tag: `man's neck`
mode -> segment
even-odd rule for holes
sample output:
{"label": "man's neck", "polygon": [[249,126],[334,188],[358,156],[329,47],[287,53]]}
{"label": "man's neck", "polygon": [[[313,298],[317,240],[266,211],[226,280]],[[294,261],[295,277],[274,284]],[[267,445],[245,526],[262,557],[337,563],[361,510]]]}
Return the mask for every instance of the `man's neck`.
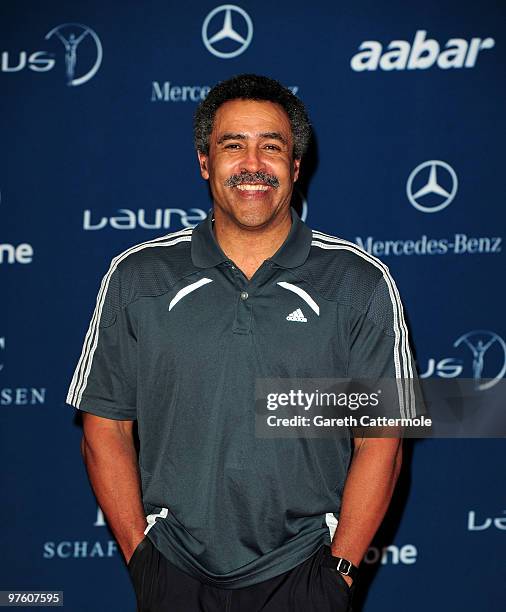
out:
{"label": "man's neck", "polygon": [[269,225],[259,229],[242,228],[225,215],[215,212],[214,234],[219,246],[229,259],[233,261],[249,280],[264,261],[274,255],[286,239],[291,227],[291,215],[289,207],[285,213],[277,216]]}

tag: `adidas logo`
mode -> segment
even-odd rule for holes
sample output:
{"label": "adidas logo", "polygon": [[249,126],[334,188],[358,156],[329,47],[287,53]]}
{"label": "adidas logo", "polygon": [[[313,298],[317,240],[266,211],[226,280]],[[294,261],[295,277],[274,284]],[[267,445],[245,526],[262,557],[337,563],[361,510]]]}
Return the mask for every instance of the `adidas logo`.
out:
{"label": "adidas logo", "polygon": [[300,308],[299,308],[289,314],[286,318],[286,320],[291,321],[303,322],[307,322],[307,320],[302,312]]}

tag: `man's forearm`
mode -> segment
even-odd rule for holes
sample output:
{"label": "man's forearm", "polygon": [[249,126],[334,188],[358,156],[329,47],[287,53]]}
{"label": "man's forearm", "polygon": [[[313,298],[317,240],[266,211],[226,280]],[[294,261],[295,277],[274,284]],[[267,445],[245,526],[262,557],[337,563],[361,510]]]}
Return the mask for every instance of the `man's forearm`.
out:
{"label": "man's forearm", "polygon": [[371,438],[362,440],[355,450],[343,493],[343,497],[338,525],[332,541],[332,554],[346,558],[358,567],[362,560],[388,508],[402,463],[402,439],[375,439]]}
{"label": "man's forearm", "polygon": [[127,561],[142,538],[146,523],[141,497],[141,486],[136,452],[130,425],[122,427],[120,423],[111,423],[102,427],[97,419],[87,415],[81,449],[91,484],[99,504]]}

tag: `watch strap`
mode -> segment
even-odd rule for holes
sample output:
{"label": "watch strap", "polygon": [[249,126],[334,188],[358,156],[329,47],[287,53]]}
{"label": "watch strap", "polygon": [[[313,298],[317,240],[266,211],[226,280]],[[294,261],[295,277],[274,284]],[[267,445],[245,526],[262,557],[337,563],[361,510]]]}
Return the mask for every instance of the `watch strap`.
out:
{"label": "watch strap", "polygon": [[355,581],[358,575],[358,567],[354,565],[348,560],[341,557],[332,555],[330,547],[324,544],[324,552],[322,562],[323,566],[329,567],[337,571],[343,575],[349,576]]}

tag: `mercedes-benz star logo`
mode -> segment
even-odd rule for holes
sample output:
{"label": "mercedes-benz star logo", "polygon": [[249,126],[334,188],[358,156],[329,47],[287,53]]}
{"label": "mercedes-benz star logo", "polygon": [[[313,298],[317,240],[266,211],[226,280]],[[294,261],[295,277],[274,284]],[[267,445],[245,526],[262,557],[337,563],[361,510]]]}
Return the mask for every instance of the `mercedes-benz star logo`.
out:
{"label": "mercedes-benz star logo", "polygon": [[[425,213],[435,213],[447,207],[453,200],[457,192],[458,182],[456,174],[451,166],[445,162],[438,160],[430,160],[419,165],[410,173],[407,183],[406,190],[408,199],[413,206],[418,210]],[[426,179],[425,184],[422,184],[420,179]],[[427,172],[426,168],[428,168],[428,177]]]}
{"label": "mercedes-benz star logo", "polygon": [[[253,34],[253,23],[246,11],[236,5],[226,4],[217,7],[210,12],[204,20],[202,28],[202,39],[207,50],[214,55],[218,57],[227,59],[235,57],[242,53],[247,49],[251,42]],[[224,13],[221,29],[216,31],[217,22],[222,20],[214,19],[217,15]],[[218,44],[225,40],[227,44]],[[233,25],[232,13],[234,13],[234,23]],[[215,33],[210,35],[209,30]],[[239,28],[234,30],[234,25]]]}
{"label": "mercedes-benz star logo", "polygon": [[[54,28],[46,34],[45,39],[48,40],[54,35],[58,37],[62,43],[65,50],[65,63],[67,86],[78,86],[90,80],[96,73],[101,65],[103,53],[100,40],[95,32],[90,28],[84,25],[76,23],[65,23]],[[77,46],[89,35],[94,44],[95,50],[95,60],[90,69],[83,75],[76,77],[77,53]]]}

